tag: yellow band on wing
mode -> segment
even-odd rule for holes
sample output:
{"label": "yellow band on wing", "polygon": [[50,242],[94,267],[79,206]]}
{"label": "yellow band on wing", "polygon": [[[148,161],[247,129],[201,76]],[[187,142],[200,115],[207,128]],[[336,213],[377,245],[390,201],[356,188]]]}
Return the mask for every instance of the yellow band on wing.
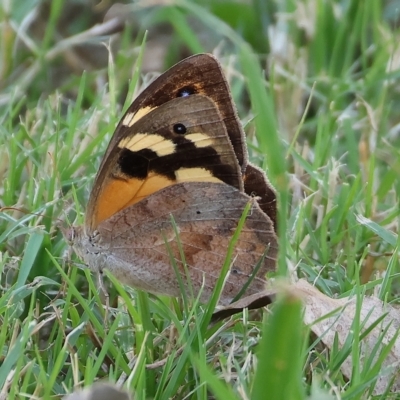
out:
{"label": "yellow band on wing", "polygon": [[196,147],[199,148],[203,148],[208,146],[212,146],[213,142],[213,139],[209,136],[205,134],[201,133],[192,133],[185,135],[185,138],[193,142]]}
{"label": "yellow band on wing", "polygon": [[154,151],[159,157],[169,155],[174,153],[176,148],[176,144],[160,135],[155,134],[143,133],[138,133],[133,136],[125,138],[120,141],[118,147],[122,148],[126,148],[133,152],[139,152],[137,151],[148,149]]}
{"label": "yellow band on wing", "polygon": [[203,168],[181,168],[175,171],[176,181],[179,182],[200,182],[204,181],[211,182],[223,182],[215,176],[213,176],[211,172]]}
{"label": "yellow band on wing", "polygon": [[130,113],[128,112],[125,116],[122,121],[122,125],[125,126],[130,127],[140,119],[151,111],[153,108],[149,106],[140,109],[135,113]]}

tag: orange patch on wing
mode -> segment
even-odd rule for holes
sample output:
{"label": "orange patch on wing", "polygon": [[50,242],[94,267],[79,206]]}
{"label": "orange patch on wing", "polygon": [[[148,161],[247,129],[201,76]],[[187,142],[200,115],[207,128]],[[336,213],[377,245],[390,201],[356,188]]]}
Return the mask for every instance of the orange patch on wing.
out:
{"label": "orange patch on wing", "polygon": [[164,188],[180,182],[222,182],[218,178],[214,177],[210,172],[202,168],[181,168],[175,172],[177,177],[177,180],[171,180],[164,176],[153,172],[149,172],[148,176],[143,180],[135,178],[124,180],[110,179],[101,192],[98,198],[97,206],[97,210],[95,214],[94,223],[95,227],[103,221],[111,217],[120,211],[140,201],[154,193]]}
{"label": "orange patch on wing", "polygon": [[162,189],[175,183],[162,175],[157,175],[150,173],[146,179],[142,180],[134,178],[126,180],[111,179],[105,186],[98,197],[97,210],[95,217],[94,226],[96,226],[120,211],[140,201],[144,198]]}

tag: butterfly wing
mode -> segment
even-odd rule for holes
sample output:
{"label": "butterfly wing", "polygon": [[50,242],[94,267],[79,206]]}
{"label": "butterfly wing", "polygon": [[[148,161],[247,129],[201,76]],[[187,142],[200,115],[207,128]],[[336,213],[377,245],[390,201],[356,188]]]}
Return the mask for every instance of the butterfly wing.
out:
{"label": "butterfly wing", "polygon": [[[247,163],[247,152],[243,132],[231,99],[229,89],[218,63],[211,55],[192,56],[173,67],[154,82],[136,99],[120,122],[104,156],[89,201],[84,229],[74,229],[74,247],[93,270],[108,268],[123,281],[135,287],[155,293],[178,295],[179,289],[175,273],[171,266],[171,256],[175,259],[179,270],[183,273],[180,245],[171,224],[171,214],[176,221],[183,252],[194,289],[199,291],[205,279],[203,299],[208,298],[218,278],[232,236],[247,203],[252,201],[252,209],[236,244],[231,272],[225,286],[221,302],[225,304],[231,301],[248,281],[252,274],[256,274],[245,294],[255,293],[264,288],[266,272],[275,270],[277,243],[274,229],[275,219],[275,193],[261,170]],[[254,194],[262,198],[255,201]],[[165,242],[169,244],[170,254]]]}
{"label": "butterfly wing", "polygon": [[91,232],[102,222],[123,209],[132,205],[163,188],[185,181],[196,182],[225,182],[242,192],[243,183],[239,166],[220,113],[212,100],[199,94],[175,99],[161,105],[144,116],[130,127],[129,134],[124,135],[108,154],[92,191],[86,216],[86,224]]}
{"label": "butterfly wing", "polygon": [[[221,182],[183,182],[175,185],[166,187],[133,206],[127,208],[99,224],[96,236],[81,246],[90,253],[85,257],[90,267],[96,270],[106,267],[123,282],[134,287],[154,293],[175,296],[179,295],[179,284],[171,262],[172,256],[185,282],[186,280],[180,249],[182,248],[193,289],[197,293],[203,287],[202,300],[208,299],[219,276],[230,241],[245,207],[250,200],[253,204],[235,247],[230,274],[226,281],[220,304],[229,304],[256,271],[255,277],[244,294],[249,295],[265,289],[265,274],[275,269],[277,250],[277,242],[272,223],[254,200],[250,197],[231,186]],[[179,239],[177,239],[171,222],[171,214],[179,230]]]}

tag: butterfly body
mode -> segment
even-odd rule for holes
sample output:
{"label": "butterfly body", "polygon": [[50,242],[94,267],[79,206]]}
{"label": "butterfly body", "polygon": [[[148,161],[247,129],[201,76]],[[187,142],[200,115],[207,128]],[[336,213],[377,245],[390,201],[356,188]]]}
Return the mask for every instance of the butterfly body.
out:
{"label": "butterfly body", "polygon": [[[212,56],[204,54],[187,59],[173,67],[154,82],[136,99],[120,122],[103,159],[90,197],[84,227],[72,228],[68,235],[77,254],[96,272],[107,268],[124,283],[152,293],[179,296],[180,288],[173,263],[181,275],[188,294],[201,292],[201,297],[205,302],[211,294],[226,256],[230,241],[246,206],[250,201],[251,207],[235,247],[230,271],[220,300],[221,304],[228,304],[251,278],[246,294],[253,294],[264,289],[266,272],[274,271],[277,252],[277,241],[275,233],[275,195],[263,172],[247,162],[247,152],[243,134],[220,66]],[[187,285],[186,270],[191,278]],[[178,231],[173,228],[172,218]]]}

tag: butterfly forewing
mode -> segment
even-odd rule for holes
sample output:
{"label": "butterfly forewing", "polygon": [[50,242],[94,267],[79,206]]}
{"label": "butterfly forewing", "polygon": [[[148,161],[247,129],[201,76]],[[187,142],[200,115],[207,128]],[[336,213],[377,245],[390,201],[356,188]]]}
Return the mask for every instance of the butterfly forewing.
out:
{"label": "butterfly forewing", "polygon": [[131,126],[129,134],[124,135],[110,153],[102,171],[98,178],[103,184],[96,186],[91,195],[87,217],[92,230],[101,222],[123,209],[132,205],[163,188],[183,181],[198,182],[224,182],[242,191],[243,187],[240,169],[232,146],[230,142],[220,113],[212,100],[199,94],[172,100],[158,107],[144,116]]}

